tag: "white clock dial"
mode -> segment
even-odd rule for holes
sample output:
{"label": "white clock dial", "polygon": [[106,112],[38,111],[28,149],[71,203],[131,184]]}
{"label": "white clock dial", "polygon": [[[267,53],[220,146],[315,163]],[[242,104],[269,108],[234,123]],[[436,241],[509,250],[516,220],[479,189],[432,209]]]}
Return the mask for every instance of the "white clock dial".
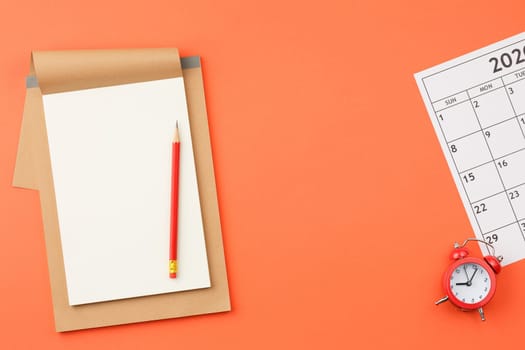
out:
{"label": "white clock dial", "polygon": [[485,268],[478,264],[474,263],[466,263],[458,266],[452,273],[450,279],[450,287],[453,295],[460,301],[467,304],[474,304],[480,302],[487,297],[491,288],[491,280],[489,274]]}

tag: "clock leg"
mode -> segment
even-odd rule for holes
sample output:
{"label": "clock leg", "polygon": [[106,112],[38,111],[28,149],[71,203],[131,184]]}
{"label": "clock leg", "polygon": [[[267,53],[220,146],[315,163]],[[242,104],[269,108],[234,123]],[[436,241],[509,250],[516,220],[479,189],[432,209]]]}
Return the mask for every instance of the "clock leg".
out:
{"label": "clock leg", "polygon": [[435,305],[438,305],[444,302],[448,301],[448,296],[446,296],[442,298],[435,302]]}
{"label": "clock leg", "polygon": [[485,317],[484,312],[482,307],[478,308],[479,313],[482,321],[485,321]]}

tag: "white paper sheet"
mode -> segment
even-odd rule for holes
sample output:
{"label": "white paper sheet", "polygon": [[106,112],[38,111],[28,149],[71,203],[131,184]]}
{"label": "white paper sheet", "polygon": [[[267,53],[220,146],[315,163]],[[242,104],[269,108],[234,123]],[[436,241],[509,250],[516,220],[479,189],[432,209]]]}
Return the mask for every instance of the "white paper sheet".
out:
{"label": "white paper sheet", "polygon": [[[503,255],[502,265],[507,265],[525,257],[525,33],[518,35],[415,74],[415,78],[473,228],[476,237],[493,245],[497,255]],[[491,253],[484,244],[479,244],[485,254]],[[459,232],[458,240],[464,234]]]}
{"label": "white paper sheet", "polygon": [[[69,304],[74,305],[209,287],[210,283],[193,152],[186,105],[183,78],[169,79],[45,95],[43,99],[66,275]],[[171,159],[172,142],[176,120],[178,121],[181,141],[179,211],[178,266],[177,279],[170,279],[168,270],[170,225]]]}

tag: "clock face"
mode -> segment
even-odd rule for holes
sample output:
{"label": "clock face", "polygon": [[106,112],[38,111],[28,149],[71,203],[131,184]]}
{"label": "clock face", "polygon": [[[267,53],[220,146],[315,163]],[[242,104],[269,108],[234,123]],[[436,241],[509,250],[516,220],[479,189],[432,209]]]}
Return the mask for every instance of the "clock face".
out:
{"label": "clock face", "polygon": [[471,306],[478,305],[481,303],[488,302],[487,298],[492,296],[493,290],[492,280],[491,277],[492,275],[486,268],[479,264],[474,262],[463,262],[465,263],[458,264],[451,273],[449,281],[450,294],[460,302]]}

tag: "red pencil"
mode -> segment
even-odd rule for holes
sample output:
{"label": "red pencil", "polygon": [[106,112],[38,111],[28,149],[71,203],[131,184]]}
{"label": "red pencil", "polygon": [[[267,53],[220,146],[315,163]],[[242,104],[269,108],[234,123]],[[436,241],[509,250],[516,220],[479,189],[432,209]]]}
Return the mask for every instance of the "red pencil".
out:
{"label": "red pencil", "polygon": [[178,208],[179,186],[179,174],[180,152],[180,141],[178,129],[178,121],[176,124],[172,147],[172,167],[171,198],[171,214],[170,241],[169,264],[169,272],[170,278],[175,278],[177,271],[177,247],[178,225]]}

